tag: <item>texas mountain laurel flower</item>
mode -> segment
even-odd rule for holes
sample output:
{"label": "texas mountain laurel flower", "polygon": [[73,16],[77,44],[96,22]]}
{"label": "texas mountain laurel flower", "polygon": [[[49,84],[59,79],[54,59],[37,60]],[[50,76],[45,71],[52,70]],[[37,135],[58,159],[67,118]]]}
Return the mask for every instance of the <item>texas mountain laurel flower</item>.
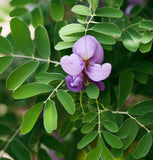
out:
{"label": "texas mountain laurel flower", "polygon": [[64,71],[69,75],[66,76],[66,80],[67,86],[70,90],[74,92],[78,92],[84,88],[86,83],[92,83],[96,84],[99,88],[100,90],[104,90],[105,88],[104,83],[101,81],[105,79],[110,75],[111,71],[111,67],[112,68],[110,63],[105,63],[101,65],[103,61],[104,57],[104,52],[102,47],[98,41],[92,36],[88,35],[83,37],[76,41],[73,47],[73,53],[69,56],[67,55],[62,57],[60,61],[61,66]]}

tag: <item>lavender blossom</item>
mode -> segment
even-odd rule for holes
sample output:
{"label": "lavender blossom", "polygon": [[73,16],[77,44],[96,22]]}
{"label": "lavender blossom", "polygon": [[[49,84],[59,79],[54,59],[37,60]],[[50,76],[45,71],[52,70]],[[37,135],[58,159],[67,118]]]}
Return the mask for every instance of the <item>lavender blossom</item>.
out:
{"label": "lavender blossom", "polygon": [[99,65],[103,62],[104,56],[104,52],[102,47],[98,41],[92,36],[88,35],[81,38],[74,44],[73,49],[73,53],[69,56],[65,56],[60,59],[61,66],[65,72],[69,74],[66,78],[67,86],[68,88],[74,92],[78,92],[82,89],[83,89],[85,81],[86,82],[90,82],[96,84],[99,88],[100,90],[104,90],[105,87],[103,82],[100,82],[105,79],[110,75],[111,71],[111,65],[110,63],[106,63],[102,65]]}

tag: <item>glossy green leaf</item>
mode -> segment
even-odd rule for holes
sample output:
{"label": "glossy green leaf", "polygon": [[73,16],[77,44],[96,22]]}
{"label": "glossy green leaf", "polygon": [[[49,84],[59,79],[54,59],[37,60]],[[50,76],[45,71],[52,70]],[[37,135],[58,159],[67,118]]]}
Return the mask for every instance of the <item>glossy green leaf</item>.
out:
{"label": "glossy green leaf", "polygon": [[20,87],[16,89],[13,93],[13,97],[16,99],[22,99],[31,97],[39,94],[46,93],[47,93],[53,90],[53,87],[49,85],[43,83],[39,83],[35,82],[37,83],[32,83],[20,86]]}
{"label": "glossy green leaf", "polygon": [[91,6],[93,10],[94,11],[95,11],[98,5],[98,2],[100,1],[96,0],[88,0],[88,1]]}
{"label": "glossy green leaf", "polygon": [[139,159],[146,156],[150,149],[152,145],[152,137],[151,133],[148,133],[144,135],[140,140],[138,144],[133,152],[132,156],[136,159]]}
{"label": "glossy green leaf", "polygon": [[96,138],[98,134],[98,132],[94,131],[92,132],[91,132],[83,137],[79,143],[78,142],[77,148],[80,149],[84,148],[86,146]]}
{"label": "glossy green leaf", "polygon": [[97,114],[93,112],[88,112],[88,113],[84,115],[83,119],[83,123],[90,122],[94,120],[97,116]]}
{"label": "glossy green leaf", "polygon": [[25,114],[23,118],[21,129],[21,132],[23,135],[26,134],[31,131],[31,130],[34,126],[43,108],[43,104],[44,105],[41,101],[41,103],[39,103],[31,107]]}
{"label": "glossy green leaf", "polygon": [[91,12],[88,7],[87,7],[83,5],[76,5],[74,6],[73,6],[72,10],[71,8],[72,12],[73,12],[80,15],[91,16],[92,13]]}
{"label": "glossy green leaf", "polygon": [[12,47],[8,40],[5,38],[1,36],[0,37],[0,53],[2,54],[9,55],[13,52]]}
{"label": "glossy green leaf", "polygon": [[146,30],[143,34],[142,37],[141,42],[145,44],[151,41],[153,37],[153,33],[149,32],[151,31]]}
{"label": "glossy green leaf", "polygon": [[114,160],[114,159],[111,153],[107,147],[106,146],[101,136],[100,138],[99,136],[98,141],[98,147],[101,151],[101,156],[103,160]]}
{"label": "glossy green leaf", "polygon": [[101,150],[100,152],[99,148],[95,148],[91,150],[87,155],[86,160],[99,160],[101,154]]}
{"label": "glossy green leaf", "polygon": [[138,103],[132,107],[128,110],[128,113],[134,115],[143,115],[149,112],[153,112],[153,100],[147,100],[143,101],[139,103]]}
{"label": "glossy green leaf", "polygon": [[108,120],[103,120],[102,123],[103,126],[109,131],[114,133],[118,131],[118,127],[116,123],[112,121]]}
{"label": "glossy green leaf", "polygon": [[6,57],[0,57],[0,74],[4,72],[6,68],[10,65],[13,60],[13,57],[9,56],[4,56]]}
{"label": "glossy green leaf", "polygon": [[134,78],[133,73],[129,70],[124,70],[126,71],[122,71],[120,74],[119,79],[119,95],[118,104],[118,108],[122,107],[122,106],[129,95],[132,89],[133,85]]}
{"label": "glossy green leaf", "polygon": [[86,89],[88,97],[92,99],[97,99],[99,95],[99,89],[95,84],[91,83],[87,86],[87,88]]}
{"label": "glossy green leaf", "polygon": [[17,18],[13,18],[10,23],[11,32],[14,40],[15,40],[17,46],[21,51],[24,55],[28,56],[32,56],[33,55],[35,50],[33,42],[30,36],[31,36],[30,33],[30,32],[27,25],[21,20]]}
{"label": "glossy green leaf", "polygon": [[77,21],[82,24],[86,24],[87,22],[87,16],[79,15],[77,15]]}
{"label": "glossy green leaf", "polygon": [[35,8],[31,13],[31,20],[33,27],[35,27],[39,25],[43,25],[44,21],[43,23],[43,16],[41,10],[39,8]]}
{"label": "glossy green leaf", "polygon": [[25,8],[21,7],[19,8],[17,8],[11,11],[10,13],[10,17],[21,16],[27,13],[29,11]]}
{"label": "glossy green leaf", "polygon": [[142,36],[138,31],[132,28],[128,28],[130,29],[127,29],[127,31],[135,42],[139,42],[141,40]]}
{"label": "glossy green leaf", "polygon": [[88,31],[88,34],[94,36],[99,42],[103,44],[112,45],[116,43],[116,40],[111,36],[100,33],[98,33],[94,31]]}
{"label": "glossy green leaf", "polygon": [[141,123],[146,124],[153,124],[153,112],[149,112],[140,117],[138,119]]}
{"label": "glossy green leaf", "polygon": [[95,14],[97,15],[95,16],[106,17],[117,18],[121,18],[123,16],[123,12],[120,10],[116,8],[107,7],[103,7],[101,8],[96,10]]}
{"label": "glossy green leaf", "polygon": [[112,148],[111,151],[113,155],[115,158],[119,158],[120,159],[121,158],[122,159],[124,155],[124,153],[123,149],[120,149]]}
{"label": "glossy green leaf", "polygon": [[58,90],[57,93],[57,97],[60,102],[69,114],[74,114],[75,110],[75,105],[73,100],[70,94],[62,90]]}
{"label": "glossy green leaf", "polygon": [[84,32],[85,30],[85,29],[81,24],[71,23],[73,24],[69,24],[65,26],[60,29],[59,33],[60,37],[62,35],[70,35],[74,33]]}
{"label": "glossy green leaf", "polygon": [[95,24],[92,28],[94,31],[108,35],[114,36],[118,36],[117,37],[121,35],[121,32],[117,25],[109,23],[103,22],[104,23]]}
{"label": "glossy green leaf", "polygon": [[9,154],[13,159],[20,160],[32,160],[31,154],[29,150],[20,140],[16,139],[14,139],[9,145],[8,150]]}
{"label": "glossy green leaf", "polygon": [[56,21],[61,21],[63,19],[64,15],[64,7],[61,1],[62,0],[51,0],[50,5],[50,10],[52,18]]}
{"label": "glossy green leaf", "polygon": [[149,42],[145,44],[141,43],[139,49],[141,53],[145,53],[150,51],[152,46],[152,41]]}
{"label": "glossy green leaf", "polygon": [[47,84],[51,82],[51,81],[58,80],[64,80],[65,78],[65,76],[64,75],[60,73],[46,72],[44,73],[39,73],[36,78],[37,78],[38,81],[45,83],[47,83]]}
{"label": "glossy green leaf", "polygon": [[130,128],[133,123],[133,120],[129,118],[130,119],[125,120],[125,122],[123,123],[118,131],[117,136],[121,139],[128,137],[130,130],[131,132]]}
{"label": "glossy green leaf", "polygon": [[46,30],[44,27],[39,25],[39,27],[38,25],[35,31],[35,40],[37,47],[38,51],[42,58],[49,59],[50,57],[50,51],[51,53],[50,48],[50,43],[47,31]]}
{"label": "glossy green leaf", "polygon": [[120,139],[116,136],[109,132],[105,131],[102,132],[102,133],[104,137],[108,144],[114,148],[120,149],[122,147],[122,143]]}
{"label": "glossy green leaf", "polygon": [[129,32],[125,31],[123,33],[122,31],[121,39],[122,37],[122,42],[123,44],[129,51],[134,52],[139,48],[139,43],[136,41],[134,39]]}
{"label": "glossy green leaf", "polygon": [[11,90],[13,90],[22,84],[31,74],[35,71],[39,64],[39,62],[37,61],[31,61],[29,62],[28,62],[19,67],[13,71],[10,75],[7,80],[7,87]]}
{"label": "glossy green leaf", "polygon": [[123,147],[124,150],[127,149],[134,140],[137,134],[138,130],[138,125],[135,121],[135,120],[132,119],[131,121],[130,130],[128,136],[124,139],[122,139]]}
{"label": "glossy green leaf", "polygon": [[61,50],[65,49],[72,48],[74,44],[74,42],[61,42],[57,43],[57,45],[55,47],[56,50]]}
{"label": "glossy green leaf", "polygon": [[81,129],[81,132],[84,134],[86,134],[92,131],[96,125],[96,123],[89,123],[85,124]]}
{"label": "glossy green leaf", "polygon": [[149,20],[143,20],[145,21],[141,21],[139,25],[140,28],[149,29],[147,30],[152,30],[153,28],[153,22]]}
{"label": "glossy green leaf", "polygon": [[51,100],[48,100],[45,105],[44,109],[44,113],[43,117],[45,130],[49,133],[50,133],[57,128],[57,112],[55,104],[55,102]]}
{"label": "glossy green leaf", "polygon": [[35,1],[36,0],[12,0],[11,3],[11,5],[15,6],[19,6],[27,4]]}

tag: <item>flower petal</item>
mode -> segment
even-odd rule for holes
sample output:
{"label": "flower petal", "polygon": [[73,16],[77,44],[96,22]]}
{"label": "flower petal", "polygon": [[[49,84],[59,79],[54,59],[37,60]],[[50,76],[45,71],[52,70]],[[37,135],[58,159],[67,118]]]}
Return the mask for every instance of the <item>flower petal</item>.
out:
{"label": "flower petal", "polygon": [[94,39],[90,37],[92,36],[87,36],[89,35],[85,36],[81,38],[77,41],[75,43],[73,47],[73,53],[78,55],[79,56],[83,58],[83,60],[87,60],[93,56],[96,48],[97,43],[96,45],[95,40],[92,40]]}
{"label": "flower petal", "polygon": [[83,87],[84,83],[82,77],[83,79],[83,75],[81,74],[77,76],[69,76],[71,75],[66,76],[65,80],[66,79],[67,86],[71,91],[75,92],[79,92]]}
{"label": "flower petal", "polygon": [[96,39],[95,37],[91,36],[90,35],[91,39],[93,39],[96,45],[96,48],[93,56],[89,59],[89,63],[93,64],[96,63],[101,64],[103,61],[104,57],[104,53],[103,49],[101,45]]}
{"label": "flower petal", "polygon": [[112,68],[110,63],[106,63],[102,65],[102,66],[98,64],[94,64],[90,66],[87,67],[86,72],[86,73],[90,79],[96,82],[106,79],[110,74],[111,72],[111,68]]}
{"label": "flower petal", "polygon": [[61,58],[60,63],[63,70],[67,73],[73,76],[73,75],[77,75],[80,74],[85,67],[85,62],[78,56],[74,54],[69,55],[71,56],[65,56]]}

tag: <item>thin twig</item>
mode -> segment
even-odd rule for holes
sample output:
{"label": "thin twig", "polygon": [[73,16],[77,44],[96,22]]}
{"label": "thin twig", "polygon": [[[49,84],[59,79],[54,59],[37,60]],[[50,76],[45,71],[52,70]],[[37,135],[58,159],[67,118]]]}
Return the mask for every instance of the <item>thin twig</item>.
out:
{"label": "thin twig", "polygon": [[80,106],[82,110],[82,114],[84,115],[85,114],[82,102],[82,91],[80,91]]}
{"label": "thin twig", "polygon": [[101,112],[100,112],[98,100],[96,99],[97,108],[98,112],[98,131],[100,138],[101,136],[101,129],[100,124],[101,126],[100,116]]}

